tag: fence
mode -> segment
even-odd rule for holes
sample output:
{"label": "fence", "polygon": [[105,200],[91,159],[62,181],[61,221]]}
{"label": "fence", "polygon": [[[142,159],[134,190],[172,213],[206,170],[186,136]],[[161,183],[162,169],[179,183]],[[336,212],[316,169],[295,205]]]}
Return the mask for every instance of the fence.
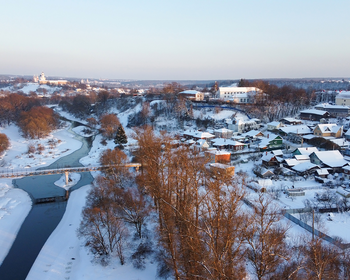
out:
{"label": "fence", "polygon": [[[313,233],[320,238],[321,238],[333,244],[342,249],[346,249],[350,247],[350,243],[343,244],[329,236],[324,233],[321,232],[316,229],[313,229],[312,227],[293,216],[288,212],[295,213],[301,213],[310,212],[311,208],[306,208],[304,209],[293,209],[285,210],[284,212],[284,216],[296,224],[300,226],[311,233]],[[300,211],[303,210],[305,211]]]}

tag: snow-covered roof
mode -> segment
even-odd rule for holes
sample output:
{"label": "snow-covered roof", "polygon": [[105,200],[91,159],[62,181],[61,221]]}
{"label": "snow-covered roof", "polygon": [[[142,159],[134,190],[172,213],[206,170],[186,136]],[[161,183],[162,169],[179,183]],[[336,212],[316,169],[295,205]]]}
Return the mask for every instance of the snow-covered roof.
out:
{"label": "snow-covered roof", "polygon": [[246,145],[240,142],[228,139],[222,138],[216,138],[212,140],[213,146],[222,146],[226,145],[239,146]]}
{"label": "snow-covered roof", "polygon": [[261,142],[259,144],[260,147],[262,148],[266,146],[270,143],[270,141],[274,140],[274,139],[279,136],[272,133],[270,133],[268,134],[269,138],[262,138]]}
{"label": "snow-covered roof", "polygon": [[332,132],[335,133],[339,131],[341,128],[342,130],[342,126],[339,126],[335,124],[318,124],[315,129],[316,129],[318,126],[322,133]]}
{"label": "snow-covered roof", "polygon": [[228,154],[230,155],[231,153],[227,151],[223,150],[208,150],[207,153],[218,155],[228,155]]}
{"label": "snow-covered roof", "polygon": [[302,138],[308,140],[312,139],[316,137],[320,137],[313,134],[306,134],[308,135],[303,135]]}
{"label": "snow-covered roof", "polygon": [[245,133],[240,136],[245,137],[255,137],[262,132],[258,130],[252,130],[250,131]]}
{"label": "snow-covered roof", "polygon": [[275,157],[276,156],[272,153],[267,153],[263,155],[261,159],[263,160],[261,161],[266,161],[267,162],[271,160],[271,159]]}
{"label": "snow-covered roof", "polygon": [[296,134],[308,134],[312,133],[312,131],[308,126],[304,125],[296,125],[292,126],[288,126],[279,128],[281,131],[287,134],[291,133]]}
{"label": "snow-covered roof", "polygon": [[232,130],[230,130],[226,128],[222,128],[214,130],[214,132],[221,133],[230,133],[234,131]]}
{"label": "snow-covered roof", "polygon": [[316,170],[316,171],[319,176],[324,175],[328,175],[329,173],[327,168],[323,168]]}
{"label": "snow-covered roof", "polygon": [[280,150],[273,150],[272,153],[276,156],[283,156],[283,151],[279,149]]}
{"label": "snow-covered roof", "polygon": [[269,126],[277,126],[281,124],[281,123],[276,121],[272,121],[272,122],[266,124]]}
{"label": "snow-covered roof", "polygon": [[349,107],[344,105],[332,105],[328,103],[322,103],[315,106],[315,107],[327,109],[349,109]]}
{"label": "snow-covered roof", "polygon": [[342,138],[334,138],[329,140],[341,147],[349,147],[349,143],[346,139]]}
{"label": "snow-covered roof", "polygon": [[307,147],[303,148],[303,147],[301,148],[296,148],[298,149],[295,149],[299,151],[301,155],[309,155],[314,152],[316,152],[319,150],[315,147]]}
{"label": "snow-covered roof", "polygon": [[320,115],[322,116],[328,112],[326,111],[325,111],[314,109],[310,109],[306,110],[300,111],[300,113],[309,114]]}
{"label": "snow-covered roof", "polygon": [[335,97],[338,98],[343,98],[345,99],[350,98],[350,91],[342,91]]}
{"label": "snow-covered roof", "polygon": [[337,150],[332,150],[330,151],[322,151],[314,152],[314,153],[321,162],[329,166],[330,167],[341,167],[348,164],[348,163],[344,158],[342,154]]}
{"label": "snow-covered roof", "polygon": [[258,92],[262,91],[258,88],[254,87],[219,87],[219,91],[222,92],[240,92],[244,93],[249,92]]}
{"label": "snow-covered roof", "polygon": [[186,90],[179,93],[179,94],[194,95],[198,94],[199,93],[201,92],[194,90]]}
{"label": "snow-covered roof", "polygon": [[196,143],[197,145],[202,147],[204,145],[208,145],[207,141],[204,139],[200,139],[196,141]]}
{"label": "snow-covered roof", "polygon": [[298,159],[293,158],[291,159],[285,159],[286,164],[291,167],[297,165],[301,163],[297,160]]}
{"label": "snow-covered roof", "polygon": [[309,155],[303,154],[305,155],[295,155],[294,157],[299,161],[301,161],[310,160]]}
{"label": "snow-covered roof", "polygon": [[210,138],[214,138],[216,136],[208,132],[194,131],[184,131],[183,135],[187,135],[195,138],[200,138],[198,139],[203,138],[201,139],[208,138],[206,139]]}
{"label": "snow-covered roof", "polygon": [[286,117],[288,118],[283,118],[283,120],[285,120],[289,122],[303,122],[301,120],[293,118],[290,118]]}
{"label": "snow-covered roof", "polygon": [[298,172],[304,172],[316,167],[318,167],[317,165],[310,162],[305,162],[301,163],[292,167],[292,169]]}

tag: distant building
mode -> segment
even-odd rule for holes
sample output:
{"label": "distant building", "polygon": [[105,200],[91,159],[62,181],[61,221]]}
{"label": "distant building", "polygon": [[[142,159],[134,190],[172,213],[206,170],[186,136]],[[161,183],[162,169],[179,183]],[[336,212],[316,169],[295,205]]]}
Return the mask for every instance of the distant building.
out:
{"label": "distant building", "polygon": [[350,106],[350,91],[340,91],[340,93],[336,96],[335,100],[336,98],[336,105],[339,105]]}
{"label": "distant building", "polygon": [[342,105],[332,105],[327,103],[323,103],[315,106],[315,109],[329,112],[331,115],[336,116],[347,116],[349,113],[350,108],[348,106]]}
{"label": "distant building", "polygon": [[254,100],[255,95],[256,95],[263,92],[259,89],[255,87],[219,87],[218,94],[218,98],[229,101],[232,101],[236,103],[252,103]]}
{"label": "distant building", "polygon": [[60,85],[64,85],[68,83],[68,81],[66,80],[47,80],[45,76],[44,72],[42,72],[38,80],[39,84],[49,84]]}
{"label": "distant building", "polygon": [[204,93],[194,90],[187,90],[179,93],[179,95],[191,100],[197,101],[201,101],[204,100]]}
{"label": "distant building", "polygon": [[330,117],[330,113],[326,111],[319,110],[313,109],[307,109],[309,110],[304,110],[300,112],[300,118],[304,120],[320,121],[323,118],[328,118]]}

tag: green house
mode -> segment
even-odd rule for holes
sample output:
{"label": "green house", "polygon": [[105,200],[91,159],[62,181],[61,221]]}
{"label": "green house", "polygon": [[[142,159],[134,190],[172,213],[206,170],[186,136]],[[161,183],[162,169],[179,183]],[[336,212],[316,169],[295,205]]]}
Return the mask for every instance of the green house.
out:
{"label": "green house", "polygon": [[283,139],[281,136],[273,134],[268,134],[266,138],[262,139],[262,140],[259,144],[260,151],[267,151],[279,149],[283,149],[284,148]]}

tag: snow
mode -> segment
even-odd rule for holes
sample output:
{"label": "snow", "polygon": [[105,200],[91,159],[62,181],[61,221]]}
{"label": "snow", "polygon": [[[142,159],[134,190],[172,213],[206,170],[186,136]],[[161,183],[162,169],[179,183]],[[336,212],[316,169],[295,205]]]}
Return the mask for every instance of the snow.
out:
{"label": "snow", "polygon": [[46,242],[28,275],[26,280],[48,279],[52,280],[71,279],[79,280],[82,279],[87,280],[137,279],[143,280],[155,279],[157,268],[156,264],[147,263],[145,270],[135,270],[131,262],[127,262],[126,265],[121,266],[117,261],[112,263],[106,267],[96,264],[91,263],[92,256],[83,245],[83,241],[78,239],[76,231],[80,223],[80,216],[75,213],[80,213],[85,204],[85,197],[91,186],[86,186],[74,191],[73,191],[68,202],[67,208],[62,220]]}
{"label": "snow", "polygon": [[0,266],[3,261],[11,247],[22,224],[31,209],[32,202],[29,196],[25,191],[18,189],[14,189],[12,185],[12,179],[1,179],[0,184],[0,249]]}
{"label": "snow", "polygon": [[37,83],[27,83],[25,84],[17,84],[17,85],[4,88],[1,90],[6,90],[15,92],[17,91],[21,91],[25,94],[29,94],[31,92],[35,92],[38,94],[43,94],[38,92],[38,89],[45,89],[49,95],[57,91],[61,91],[61,87],[58,87],[46,85],[40,85]]}
{"label": "snow", "polygon": [[53,183],[57,186],[66,189],[68,189],[78,183],[81,177],[82,176],[78,173],[69,173],[69,181],[67,185],[66,183],[66,179],[65,175],[62,175],[60,179]]}
{"label": "snow", "polygon": [[[10,125],[5,128],[0,128],[0,132],[6,134],[10,141],[11,148],[0,157],[1,163],[0,172],[7,172],[12,169],[16,170],[30,169],[35,169],[49,165],[61,157],[70,154],[81,147],[82,143],[74,138],[72,134],[67,131],[67,127],[64,129],[60,129],[55,131],[46,138],[35,140],[30,140],[23,138],[18,127],[14,125]],[[33,154],[27,154],[29,144],[33,144],[36,148],[39,143],[45,148],[40,155],[37,151]],[[48,140],[56,141],[56,147],[50,147]]]}

